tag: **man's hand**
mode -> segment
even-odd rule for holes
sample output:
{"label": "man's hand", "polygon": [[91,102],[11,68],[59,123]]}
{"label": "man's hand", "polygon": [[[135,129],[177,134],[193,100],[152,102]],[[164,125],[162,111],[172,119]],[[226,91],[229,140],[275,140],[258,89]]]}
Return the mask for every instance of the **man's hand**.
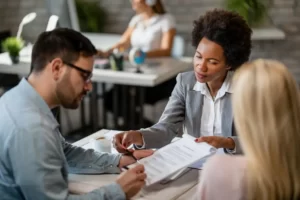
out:
{"label": "man's hand", "polygon": [[205,142],[216,148],[221,148],[234,149],[235,147],[235,143],[233,139],[231,138],[216,136],[203,136],[196,139],[195,142],[199,143],[201,142]]}
{"label": "man's hand", "polygon": [[154,151],[150,149],[148,150],[129,150],[132,151],[133,155],[136,159],[136,160],[132,157],[133,156],[128,156],[124,155],[122,156],[119,162],[119,168],[121,168],[125,166],[127,166],[136,162],[136,161],[149,156],[153,154],[154,152]]}
{"label": "man's hand", "polygon": [[120,185],[126,196],[126,199],[129,199],[138,193],[145,184],[146,175],[144,172],[144,166],[142,165],[138,165],[133,168],[129,169],[128,171],[124,172],[118,177],[116,182]]}
{"label": "man's hand", "polygon": [[130,144],[141,145],[142,147],[143,143],[143,138],[141,132],[137,131],[127,131],[118,134],[114,136],[113,141],[114,148],[119,152],[121,153],[125,153],[128,146],[132,145]]}

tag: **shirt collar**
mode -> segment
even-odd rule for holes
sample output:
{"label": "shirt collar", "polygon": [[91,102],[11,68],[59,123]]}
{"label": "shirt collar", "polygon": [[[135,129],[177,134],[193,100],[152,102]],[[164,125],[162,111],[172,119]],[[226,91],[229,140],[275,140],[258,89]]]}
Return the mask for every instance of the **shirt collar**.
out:
{"label": "shirt collar", "polygon": [[49,117],[55,127],[59,126],[58,122],[57,121],[54,117],[53,114],[50,109],[46,102],[44,100],[29,83],[24,77],[20,82],[18,86],[22,95],[23,96],[27,97],[31,104],[38,108],[38,109]]}
{"label": "shirt collar", "polygon": [[[235,71],[228,71],[224,82],[223,83],[219,91],[218,90],[218,95],[220,92],[220,96],[223,96],[226,92],[229,93],[233,93],[232,83],[232,79],[234,72]],[[206,94],[210,94],[208,89],[206,83],[201,83],[197,81],[196,82],[193,88],[194,91],[198,91],[205,95]]]}
{"label": "shirt collar", "polygon": [[153,24],[157,22],[155,21],[158,21],[160,17],[160,15],[158,14],[153,15],[145,24],[145,20],[144,22],[143,19],[142,15],[139,16],[140,22],[141,23],[145,26],[147,27],[152,25]]}
{"label": "shirt collar", "polygon": [[234,71],[228,71],[228,72],[225,79],[224,83],[222,84],[221,91],[224,91],[225,94],[225,92],[229,93],[233,93],[232,80],[234,73]]}
{"label": "shirt collar", "polygon": [[149,24],[147,25],[152,25],[153,24],[158,20],[160,15],[156,14],[154,15],[150,18],[148,22]]}

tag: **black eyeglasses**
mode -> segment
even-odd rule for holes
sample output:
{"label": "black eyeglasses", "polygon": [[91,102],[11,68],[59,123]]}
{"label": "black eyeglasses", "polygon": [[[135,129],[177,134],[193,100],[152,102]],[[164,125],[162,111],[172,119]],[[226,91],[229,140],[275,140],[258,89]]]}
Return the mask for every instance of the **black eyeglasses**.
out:
{"label": "black eyeglasses", "polygon": [[63,61],[63,63],[70,67],[75,69],[82,73],[83,74],[85,75],[82,75],[82,78],[84,79],[85,83],[87,83],[91,81],[92,76],[92,72],[81,68],[71,63]]}

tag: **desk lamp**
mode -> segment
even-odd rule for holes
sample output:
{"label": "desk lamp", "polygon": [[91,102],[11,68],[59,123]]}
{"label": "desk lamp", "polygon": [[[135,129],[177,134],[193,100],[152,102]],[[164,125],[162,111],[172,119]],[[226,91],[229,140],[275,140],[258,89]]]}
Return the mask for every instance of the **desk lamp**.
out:
{"label": "desk lamp", "polygon": [[36,17],[36,13],[34,12],[27,14],[22,20],[19,26],[17,34],[17,38],[20,38],[21,37],[22,29],[23,31],[23,26],[29,23],[35,19]]}

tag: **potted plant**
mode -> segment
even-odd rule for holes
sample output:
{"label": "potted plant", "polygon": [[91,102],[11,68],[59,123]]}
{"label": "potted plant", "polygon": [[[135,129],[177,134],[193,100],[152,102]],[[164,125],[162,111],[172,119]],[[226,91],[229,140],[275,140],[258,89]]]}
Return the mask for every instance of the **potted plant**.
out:
{"label": "potted plant", "polygon": [[81,31],[88,32],[103,32],[104,28],[107,18],[107,14],[104,8],[100,5],[98,1],[93,1],[77,0],[75,1],[76,5],[76,8],[79,21],[79,23]]}
{"label": "potted plant", "polygon": [[19,53],[23,47],[24,45],[24,43],[22,39],[15,37],[10,37],[5,40],[4,40],[2,44],[2,49],[3,47],[4,51],[8,52],[11,59],[14,64],[18,63],[19,61]]}
{"label": "potted plant", "polygon": [[265,4],[264,0],[225,0],[225,5],[226,9],[237,12],[238,13],[242,16],[244,17],[244,18],[251,27],[256,26],[261,24],[264,20],[267,14],[267,8]]}

